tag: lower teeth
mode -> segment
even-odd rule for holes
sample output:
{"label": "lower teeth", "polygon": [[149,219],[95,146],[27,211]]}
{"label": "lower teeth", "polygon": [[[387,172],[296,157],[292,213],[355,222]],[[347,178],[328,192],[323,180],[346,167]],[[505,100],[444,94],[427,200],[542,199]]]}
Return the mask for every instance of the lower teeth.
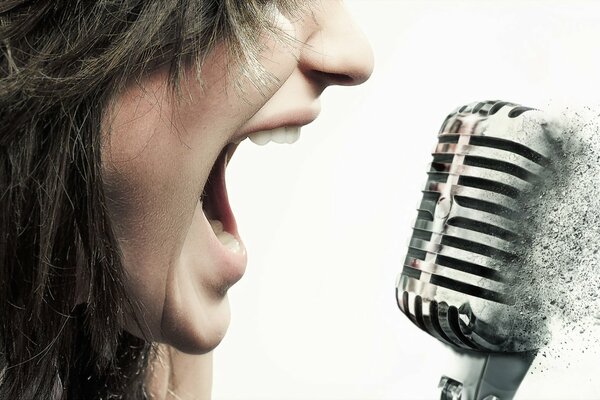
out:
{"label": "lower teeth", "polygon": [[224,231],[223,225],[221,221],[209,219],[209,222],[214,232],[218,239],[223,245],[225,247],[229,250],[235,253],[239,252],[241,248],[239,242],[233,235],[228,232]]}

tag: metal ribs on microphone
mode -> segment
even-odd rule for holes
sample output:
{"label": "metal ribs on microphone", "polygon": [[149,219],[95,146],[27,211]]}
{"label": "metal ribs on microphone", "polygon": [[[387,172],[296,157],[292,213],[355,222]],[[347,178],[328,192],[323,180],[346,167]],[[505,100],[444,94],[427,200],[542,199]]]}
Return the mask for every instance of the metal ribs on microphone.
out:
{"label": "metal ribs on microphone", "polygon": [[416,220],[402,272],[398,278],[396,295],[399,307],[416,325],[441,341],[460,348],[481,351],[524,351],[523,340],[510,337],[511,329],[503,318],[513,301],[509,276],[517,268],[519,253],[526,244],[523,222],[526,211],[526,196],[531,195],[550,167],[550,147],[544,133],[544,116],[540,111],[506,102],[486,101],[462,106],[448,116],[441,127]]}

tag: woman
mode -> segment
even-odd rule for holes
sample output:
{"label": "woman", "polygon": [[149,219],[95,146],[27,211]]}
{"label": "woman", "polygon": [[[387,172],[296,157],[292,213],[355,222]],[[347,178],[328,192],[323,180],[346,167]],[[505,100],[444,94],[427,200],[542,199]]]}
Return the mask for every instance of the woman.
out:
{"label": "woman", "polygon": [[0,3],[0,111],[0,175],[3,206],[0,215],[0,318],[1,324],[0,399],[177,398],[205,398],[210,396],[211,350],[221,341],[229,323],[227,291],[243,274],[247,258],[227,201],[223,171],[237,144],[248,136],[263,141],[284,131],[292,140],[301,126],[310,122],[319,114],[318,96],[329,84],[354,85],[367,80],[373,68],[371,49],[337,0],[298,2],[290,0],[215,1],[201,0],[42,1],[6,0]]}

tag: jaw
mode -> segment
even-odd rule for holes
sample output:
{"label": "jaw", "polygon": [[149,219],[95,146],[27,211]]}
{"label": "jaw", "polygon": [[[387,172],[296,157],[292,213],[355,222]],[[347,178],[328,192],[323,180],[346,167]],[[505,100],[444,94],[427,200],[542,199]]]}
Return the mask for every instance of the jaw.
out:
{"label": "jaw", "polygon": [[165,285],[164,301],[160,323],[160,330],[162,341],[185,353],[196,354],[203,354],[217,346],[224,337],[230,321],[230,310],[227,295],[228,289],[241,278],[245,270],[247,260],[245,251],[237,253],[231,251],[221,243],[215,234],[200,204],[198,202],[178,260],[170,265]]}

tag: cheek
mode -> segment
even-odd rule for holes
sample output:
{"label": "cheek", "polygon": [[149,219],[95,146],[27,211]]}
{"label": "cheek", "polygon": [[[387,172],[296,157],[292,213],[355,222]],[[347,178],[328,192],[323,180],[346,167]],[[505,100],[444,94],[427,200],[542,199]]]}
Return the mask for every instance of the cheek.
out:
{"label": "cheek", "polygon": [[168,118],[172,112],[163,88],[150,85],[145,87],[151,93],[145,93],[140,89],[129,92],[117,100],[114,113],[108,126],[110,133],[106,138],[103,148],[103,172],[111,216],[118,237],[126,241],[131,246],[145,247],[155,245],[166,238],[176,238],[199,190],[202,170],[208,168],[208,157],[199,157],[195,160],[192,153],[177,136],[173,121]]}
{"label": "cheek", "polygon": [[[186,149],[173,130],[168,118],[171,111],[162,88],[150,81],[143,90],[135,88],[116,100],[113,114],[107,129],[110,133],[106,138],[103,148],[103,172],[109,212],[123,256],[123,263],[127,276],[127,288],[132,298],[141,305],[140,319],[148,324],[146,335],[160,341],[160,322],[170,266],[177,261],[189,224],[189,220],[199,191],[203,158],[207,164],[208,160],[200,154],[194,162],[190,150]],[[139,330],[132,326],[126,328],[132,333],[143,336]]]}

